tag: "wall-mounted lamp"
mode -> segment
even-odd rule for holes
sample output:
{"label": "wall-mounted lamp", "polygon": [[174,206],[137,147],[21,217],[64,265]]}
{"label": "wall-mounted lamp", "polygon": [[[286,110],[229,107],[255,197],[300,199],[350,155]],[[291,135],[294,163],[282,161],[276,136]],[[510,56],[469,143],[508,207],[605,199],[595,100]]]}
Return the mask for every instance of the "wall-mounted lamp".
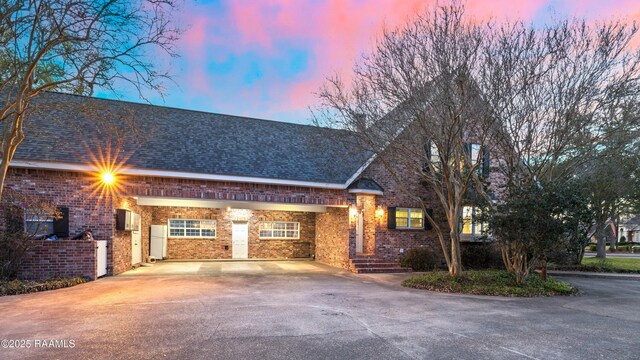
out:
{"label": "wall-mounted lamp", "polygon": [[358,210],[356,205],[350,205],[349,208],[349,214],[351,218],[356,218],[358,214]]}
{"label": "wall-mounted lamp", "polygon": [[100,178],[102,182],[106,185],[111,185],[116,181],[116,177],[115,176],[112,172],[109,171],[105,171],[100,174]]}
{"label": "wall-mounted lamp", "polygon": [[381,218],[384,216],[384,211],[383,207],[379,206],[378,206],[376,210],[376,215]]}

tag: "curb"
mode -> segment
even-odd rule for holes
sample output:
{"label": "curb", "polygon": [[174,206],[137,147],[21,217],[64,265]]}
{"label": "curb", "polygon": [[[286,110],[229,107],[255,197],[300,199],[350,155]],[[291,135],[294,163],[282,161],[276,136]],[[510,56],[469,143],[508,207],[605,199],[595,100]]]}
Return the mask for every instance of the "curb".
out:
{"label": "curb", "polygon": [[572,272],[552,271],[548,271],[547,274],[552,276],[575,277],[589,278],[606,279],[627,280],[636,281],[640,281],[640,275],[636,274],[607,273],[580,272]]}

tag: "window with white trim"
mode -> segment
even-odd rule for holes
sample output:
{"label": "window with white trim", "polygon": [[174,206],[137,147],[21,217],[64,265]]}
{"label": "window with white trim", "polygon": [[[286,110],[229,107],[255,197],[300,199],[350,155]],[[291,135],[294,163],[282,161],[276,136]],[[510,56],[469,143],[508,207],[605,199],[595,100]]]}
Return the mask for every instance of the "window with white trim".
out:
{"label": "window with white trim", "polygon": [[396,208],[396,212],[395,216],[396,222],[396,229],[424,229],[424,216],[423,212],[421,208]]}
{"label": "window with white trim", "polygon": [[259,237],[262,239],[300,239],[300,223],[296,222],[260,222],[259,227]]}
{"label": "window with white trim", "polygon": [[216,220],[181,219],[169,219],[168,223],[169,227],[168,236],[174,238],[216,238]]}
{"label": "window with white trim", "polygon": [[479,144],[471,143],[470,146],[471,152],[470,157],[471,155],[471,163],[473,167],[477,164],[482,162],[482,158],[480,158],[481,154],[481,145]]}
{"label": "window with white trim", "polygon": [[480,209],[476,207],[472,206],[463,206],[462,227],[462,234],[467,235],[472,235],[473,237],[481,235],[486,232],[487,228],[487,223],[481,222],[478,218],[480,215]]}
{"label": "window with white trim", "polygon": [[53,218],[45,218],[37,215],[28,211],[25,211],[24,220],[24,225],[25,231],[28,235],[37,237],[40,236],[51,234],[54,232],[54,222]]}

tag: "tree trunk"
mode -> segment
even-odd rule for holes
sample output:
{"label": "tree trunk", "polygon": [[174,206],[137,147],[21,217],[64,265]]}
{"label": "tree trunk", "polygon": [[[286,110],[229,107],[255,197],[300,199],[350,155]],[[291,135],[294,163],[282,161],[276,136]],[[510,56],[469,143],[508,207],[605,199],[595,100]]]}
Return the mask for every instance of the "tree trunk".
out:
{"label": "tree trunk", "polygon": [[604,231],[604,226],[605,226],[603,221],[596,221],[596,231],[594,235],[596,237],[597,241],[597,251],[596,258],[606,259],[606,239]]}
{"label": "tree trunk", "polygon": [[458,276],[462,274],[461,256],[460,247],[459,234],[456,229],[450,231],[451,245],[451,263],[449,267],[449,274],[452,276]]}

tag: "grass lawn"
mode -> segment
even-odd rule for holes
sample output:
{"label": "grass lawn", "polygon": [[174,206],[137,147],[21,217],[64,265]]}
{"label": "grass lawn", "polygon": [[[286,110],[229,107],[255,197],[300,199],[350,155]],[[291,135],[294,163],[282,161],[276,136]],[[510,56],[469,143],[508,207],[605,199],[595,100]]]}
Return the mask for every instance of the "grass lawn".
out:
{"label": "grass lawn", "polygon": [[467,271],[458,277],[453,277],[443,271],[436,271],[414,276],[402,282],[402,286],[442,292],[502,296],[523,296],[527,297],[534,296],[571,295],[577,293],[577,289],[568,283],[549,277],[545,283],[538,274],[530,274],[526,286],[516,286],[513,275],[505,271],[499,270],[484,270],[482,271]]}
{"label": "grass lawn", "polygon": [[0,279],[0,296],[9,295],[13,295],[30,293],[69,287],[90,281],[88,279],[80,277],[75,277],[73,278],[60,278],[43,281],[12,280],[4,280]]}
{"label": "grass lawn", "polygon": [[636,272],[640,272],[640,258],[608,258],[603,261],[603,260],[595,258],[583,258],[582,265],[586,267],[601,268],[603,270],[619,270]]}

